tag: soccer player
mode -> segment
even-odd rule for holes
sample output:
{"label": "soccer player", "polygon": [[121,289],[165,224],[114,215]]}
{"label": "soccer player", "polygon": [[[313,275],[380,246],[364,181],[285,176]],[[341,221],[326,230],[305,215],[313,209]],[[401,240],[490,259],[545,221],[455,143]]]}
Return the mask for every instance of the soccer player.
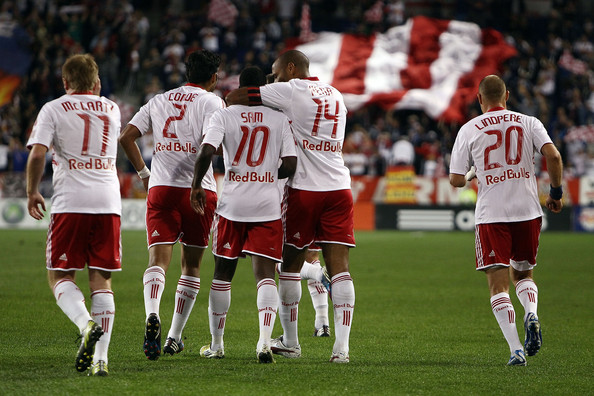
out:
{"label": "soccer player", "polygon": [[[207,126],[196,164],[191,197],[193,206],[197,213],[204,213],[205,197],[202,181],[215,150],[222,144],[225,169],[225,174],[221,196],[216,211],[213,229],[213,253],[215,257],[215,269],[209,297],[209,321],[212,338],[211,343],[201,348],[200,354],[207,358],[224,358],[223,337],[227,313],[230,305],[231,283],[240,257],[250,254],[257,287],[257,303],[260,333],[256,348],[257,357],[261,363],[274,363],[271,347],[271,333],[276,319],[278,296],[275,280],[275,263],[282,259],[283,233],[281,214],[281,196],[278,186],[278,179],[286,178],[294,174],[297,161],[295,146],[288,119],[281,112],[262,106],[253,107],[233,106],[215,113]],[[265,82],[265,74],[257,67],[248,67],[240,74],[240,86],[262,86]]]}
{"label": "soccer player", "polygon": [[300,271],[308,246],[314,242],[321,247],[324,260],[331,279],[334,310],[335,340],[330,361],[336,363],[349,363],[349,339],[355,300],[354,286],[349,270],[349,249],[355,246],[353,226],[353,205],[349,170],[344,164],[341,151],[344,139],[347,110],[341,93],[333,87],[309,75],[309,58],[297,49],[284,52],[273,64],[272,71],[275,82],[261,87],[243,87],[228,93],[227,104],[262,104],[279,109],[291,120],[293,132],[297,146],[298,160],[296,173],[288,182],[285,230],[286,239],[283,254],[283,264],[279,279],[279,292],[282,303],[279,309],[279,317],[285,333],[273,341],[272,351],[291,358],[301,357],[301,351],[297,329],[298,303],[301,297]]}
{"label": "soccer player", "polygon": [[[69,56],[62,68],[62,80],[66,94],[43,105],[26,146],[31,149],[27,165],[27,193],[29,214],[38,221],[44,217],[45,201],[39,191],[47,150],[52,148],[53,186],[51,217],[47,236],[46,263],[49,283],[58,305],[70,320],[79,328],[82,339],[76,358],[75,368],[82,373],[90,367],[89,375],[108,376],[108,351],[115,315],[114,295],[111,286],[111,272],[121,271],[121,243],[120,222],[121,208],[120,187],[116,169],[117,139],[120,129],[120,111],[117,105],[109,99],[99,96],[101,88],[97,65],[91,54]],[[86,263],[88,267],[89,285],[91,293],[91,311],[86,309],[84,296],[75,281],[75,273],[84,269]]]}
{"label": "soccer player", "polygon": [[[146,317],[144,351],[148,359],[155,360],[161,355],[161,324],[159,314],[160,303],[164,289],[166,273],[170,264],[174,244],[179,241],[181,245],[181,275],[177,284],[173,318],[162,352],[172,355],[183,350],[182,332],[191,312],[200,288],[200,266],[204,251],[208,244],[210,229],[216,204],[216,185],[211,165],[207,171],[202,183],[206,193],[205,214],[201,216],[194,212],[190,205],[190,194],[194,165],[202,139],[203,126],[213,112],[225,107],[224,101],[213,93],[218,80],[217,73],[220,63],[220,56],[207,50],[200,50],[190,54],[186,61],[186,76],[188,84],[155,96],[139,110],[122,132],[119,140],[129,159],[134,166],[148,191],[146,221],[149,256],[149,263],[143,277],[145,309]],[[152,164],[152,172],[147,169],[136,140],[152,129],[155,143]]]}
{"label": "soccer player", "polygon": [[[536,118],[505,109],[509,94],[502,79],[494,74],[484,77],[479,86],[478,98],[483,114],[467,122],[459,131],[452,151],[450,169],[450,183],[456,187],[464,187],[467,181],[476,176],[479,185],[475,216],[476,222],[475,234],[476,268],[486,273],[491,299],[492,311],[510,348],[511,356],[507,365],[526,365],[525,353],[529,356],[535,355],[540,349],[542,342],[540,322],[537,315],[538,289],[533,279],[533,270],[535,266],[543,213],[539,200],[534,165],[534,153],[538,151],[545,157],[551,185],[550,192],[545,204],[552,213],[560,213],[562,206],[562,163],[561,156],[549,137],[542,123]],[[525,340],[523,349],[516,329],[514,308],[509,295],[510,278],[514,285],[517,296],[525,311],[524,318]]]}

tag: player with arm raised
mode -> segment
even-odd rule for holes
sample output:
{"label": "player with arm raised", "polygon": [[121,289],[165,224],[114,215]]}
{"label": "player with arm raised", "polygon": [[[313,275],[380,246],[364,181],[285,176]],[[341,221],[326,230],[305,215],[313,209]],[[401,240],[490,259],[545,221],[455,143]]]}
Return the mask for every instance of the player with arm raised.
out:
{"label": "player with arm raised", "polygon": [[[212,93],[218,81],[217,72],[220,62],[220,56],[206,50],[191,52],[186,61],[186,76],[188,84],[155,96],[140,109],[123,131],[119,140],[127,155],[148,190],[146,220],[149,255],[149,263],[143,277],[146,320],[144,350],[148,359],[157,360],[161,353],[161,324],[159,314],[160,301],[164,290],[166,273],[170,264],[174,244],[179,241],[181,245],[181,275],[178,281],[172,323],[162,352],[172,355],[183,351],[182,332],[191,312],[200,287],[200,266],[204,251],[208,245],[209,235],[217,199],[215,182],[212,167],[208,167],[203,183],[206,194],[205,214],[201,217],[191,209],[189,199],[195,162],[202,139],[202,129],[213,112],[225,107],[223,100]],[[152,163],[152,171],[148,170],[143,160],[136,140],[152,129],[155,142]]]}
{"label": "player with arm raised", "polygon": [[[450,172],[450,183],[456,187],[464,187],[467,179],[477,176],[479,186],[475,217],[476,225],[475,233],[476,269],[486,273],[491,299],[492,311],[509,346],[511,355],[507,365],[526,365],[525,354],[516,329],[514,308],[509,297],[510,278],[514,285],[517,296],[524,308],[525,351],[528,356],[536,355],[542,343],[540,322],[537,315],[538,289],[533,279],[533,272],[536,262],[543,213],[539,200],[534,165],[534,153],[538,151],[545,157],[550,178],[551,188],[545,204],[554,213],[560,212],[562,207],[562,159],[541,122],[536,118],[505,109],[509,94],[501,77],[489,75],[482,80],[479,86],[478,98],[483,114],[464,124],[456,137],[451,157]],[[475,176],[469,172],[474,163]]]}
{"label": "player with arm raised", "polygon": [[[234,106],[215,112],[205,131],[205,135],[196,164],[191,197],[193,206],[198,213],[204,213],[205,197],[202,181],[215,150],[222,144],[225,169],[225,174],[221,196],[216,211],[213,229],[213,253],[215,257],[215,269],[209,297],[209,319],[212,338],[211,343],[201,348],[200,355],[209,358],[224,358],[224,347],[223,336],[227,314],[230,305],[231,285],[239,257],[250,255],[257,286],[257,300],[260,334],[256,349],[257,357],[261,363],[274,363],[271,347],[271,334],[277,313],[278,295],[275,280],[275,263],[282,258],[283,234],[281,215],[281,194],[278,187],[278,179],[286,178],[294,174],[297,160],[295,146],[288,119],[281,112],[265,107]],[[248,67],[240,74],[240,86],[259,86],[265,83],[264,73],[258,67]],[[282,162],[279,169],[279,158]]]}
{"label": "player with arm raised", "polygon": [[[97,64],[91,55],[72,55],[62,66],[62,80],[66,94],[44,105],[37,118],[27,145],[31,150],[27,166],[27,190],[29,215],[38,220],[44,217],[45,201],[39,191],[47,150],[52,148],[53,188],[51,215],[47,238],[46,261],[49,283],[59,307],[79,329],[82,337],[75,364],[77,371],[84,372],[90,367],[89,375],[107,376],[108,372],[108,353],[115,313],[114,295],[111,286],[111,272],[121,271],[121,243],[120,222],[121,208],[120,187],[116,169],[117,139],[120,129],[120,111],[116,103],[99,95],[101,88]],[[87,310],[83,294],[74,281],[76,272],[84,269],[88,265],[89,286],[91,291],[91,311]]]}
{"label": "player with arm raised", "polygon": [[279,316],[285,333],[273,341],[273,352],[289,357],[299,357],[301,353],[297,330],[298,303],[301,297],[300,271],[308,246],[314,242],[322,248],[323,258],[330,276],[334,309],[335,339],[330,361],[336,363],[349,363],[349,339],[355,300],[354,286],[349,270],[349,249],[355,246],[353,226],[353,202],[350,184],[350,175],[342,157],[342,146],[344,138],[347,110],[341,93],[333,87],[309,75],[309,60],[301,51],[291,50],[282,54],[271,67],[276,82],[260,87],[246,87],[230,92],[227,98],[228,104],[262,104],[279,109],[291,120],[293,132],[297,145],[298,161],[296,174],[289,180],[286,201],[285,242],[282,271],[279,277],[279,292],[282,303],[279,309]]}

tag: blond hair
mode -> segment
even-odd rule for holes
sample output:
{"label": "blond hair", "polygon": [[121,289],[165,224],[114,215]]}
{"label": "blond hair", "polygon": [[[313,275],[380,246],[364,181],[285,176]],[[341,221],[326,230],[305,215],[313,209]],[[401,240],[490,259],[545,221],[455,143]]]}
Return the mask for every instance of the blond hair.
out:
{"label": "blond hair", "polygon": [[70,88],[76,91],[92,91],[98,79],[98,66],[93,57],[89,54],[78,54],[72,56],[67,59],[62,68],[62,76],[68,83]]}

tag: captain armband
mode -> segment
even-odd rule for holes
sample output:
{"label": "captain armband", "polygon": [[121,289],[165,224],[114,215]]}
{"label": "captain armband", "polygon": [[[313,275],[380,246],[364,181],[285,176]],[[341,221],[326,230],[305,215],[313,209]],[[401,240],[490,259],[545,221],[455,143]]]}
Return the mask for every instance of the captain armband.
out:
{"label": "captain armband", "polygon": [[262,105],[261,96],[259,87],[247,87],[248,93],[249,105],[251,106],[255,106]]}
{"label": "captain armband", "polygon": [[555,200],[559,200],[561,199],[563,195],[563,191],[562,186],[556,187],[554,187],[550,186],[550,190],[549,194],[551,198]]}

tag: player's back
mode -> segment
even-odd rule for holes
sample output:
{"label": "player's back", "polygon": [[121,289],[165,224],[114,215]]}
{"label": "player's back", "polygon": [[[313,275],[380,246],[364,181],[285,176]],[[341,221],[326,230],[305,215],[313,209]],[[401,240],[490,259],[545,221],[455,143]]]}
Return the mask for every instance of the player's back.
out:
{"label": "player's back", "polygon": [[540,150],[544,144],[551,141],[541,122],[533,117],[503,109],[490,111],[470,121],[460,130],[461,138],[467,140],[479,183],[479,190],[476,214],[476,222],[520,221],[532,219],[542,215],[542,209],[538,198],[534,164],[534,152]]}
{"label": "player's back", "polygon": [[281,109],[290,119],[298,148],[298,161],[296,174],[289,180],[289,184],[292,188],[314,191],[329,191],[350,188],[350,175],[342,157],[342,146],[344,141],[347,110],[341,93],[333,87],[314,78],[309,79],[293,79],[288,82],[270,84],[260,88],[263,103],[270,106]]}
{"label": "player's back", "polygon": [[264,106],[246,106],[236,105],[219,111],[214,114],[207,128],[204,142],[216,146],[222,140],[225,169],[225,175],[223,189],[216,212],[232,221],[266,221],[280,218],[280,206],[281,198],[278,186],[278,169],[280,156],[295,156],[294,142],[287,117],[280,112]]}
{"label": "player's back", "polygon": [[73,94],[63,96],[44,105],[37,118],[28,145],[41,144],[53,147],[53,179],[54,193],[52,197],[52,213],[70,212],[87,213],[121,213],[121,203],[116,165],[117,143],[121,124],[119,107],[109,99],[91,94]]}
{"label": "player's back", "polygon": [[[209,116],[215,111],[224,107],[224,102],[217,96],[193,84],[188,84],[155,96],[148,103],[144,105],[130,123],[138,127],[142,134],[152,126],[154,142],[154,149],[149,187],[160,185],[189,188],[193,177],[194,163],[197,157],[198,149],[202,141],[202,129]],[[216,186],[211,168],[204,179],[204,188],[216,191]]]}

